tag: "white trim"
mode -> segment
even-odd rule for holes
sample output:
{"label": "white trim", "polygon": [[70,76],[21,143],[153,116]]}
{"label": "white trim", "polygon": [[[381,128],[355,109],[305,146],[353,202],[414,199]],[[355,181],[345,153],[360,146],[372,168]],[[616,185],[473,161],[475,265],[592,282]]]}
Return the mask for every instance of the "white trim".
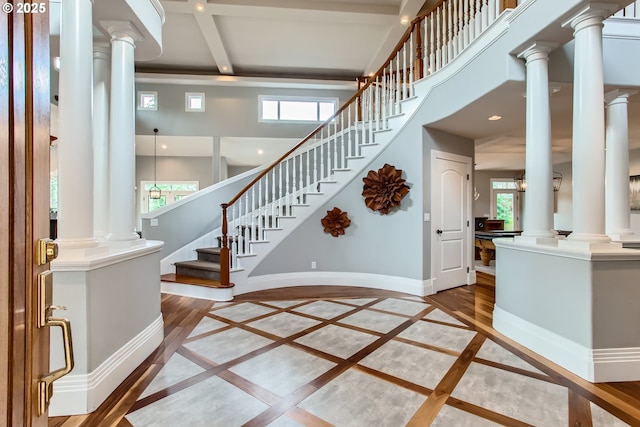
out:
{"label": "white trim", "polygon": [[525,241],[515,240],[512,238],[497,238],[492,241],[496,247],[501,247],[513,249],[524,252],[534,253],[595,262],[640,260],[640,252],[636,249],[624,249],[620,243],[607,243],[601,244],[596,248],[589,250],[581,248],[579,244],[575,246],[570,246],[572,241],[559,239],[558,243],[563,242],[569,242],[568,245],[529,244]]}
{"label": "white trim", "polygon": [[131,241],[130,247],[117,247],[117,245],[105,245],[94,248],[74,250],[72,249],[61,251],[59,257],[51,262],[51,270],[55,272],[66,271],[76,272],[79,271],[90,271],[151,254],[160,251],[164,245],[165,242],[141,239]]}
{"label": "white trim", "polygon": [[[204,92],[185,92],[185,112],[205,112],[206,104],[206,96]],[[201,101],[201,108],[191,108],[189,99],[199,97]]]}
{"label": "white trim", "polygon": [[579,376],[591,382],[640,381],[640,348],[590,349],[566,338],[503,310],[496,305],[493,312],[493,327],[497,331]]}
{"label": "white trim", "polygon": [[373,288],[407,293],[418,296],[425,296],[435,293],[432,280],[423,280],[377,274],[342,272],[293,272],[249,277],[246,285],[234,288],[234,294],[239,294],[261,290],[297,286],[330,285],[339,285]]}
{"label": "white trim", "polygon": [[[158,91],[150,91],[138,90],[137,93],[137,99],[136,103],[137,107],[137,110],[148,111],[158,111]],[[145,107],[142,101],[144,95],[152,95],[154,98],[154,107]]]}
{"label": "white trim", "polygon": [[161,292],[164,293],[189,297],[193,298],[204,299],[215,301],[231,301],[233,298],[233,288],[214,288],[189,284],[161,281]]}
{"label": "white trim", "polygon": [[93,371],[87,374],[71,374],[64,377],[54,383],[54,392],[49,411],[49,416],[56,416],[86,414],[91,412],[98,408],[104,401],[122,382],[132,372],[161,344],[164,338],[163,318],[161,314],[146,328],[112,355]]}

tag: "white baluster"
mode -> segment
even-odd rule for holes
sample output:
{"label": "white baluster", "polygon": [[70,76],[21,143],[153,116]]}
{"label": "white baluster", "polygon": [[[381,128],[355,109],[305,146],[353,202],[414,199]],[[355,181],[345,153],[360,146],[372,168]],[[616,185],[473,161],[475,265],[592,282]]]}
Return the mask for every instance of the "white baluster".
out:
{"label": "white baluster", "polygon": [[460,39],[459,34],[459,10],[458,6],[459,0],[452,0],[453,2],[453,58],[457,57],[461,49],[460,48],[459,43]]}
{"label": "white baluster", "polygon": [[[251,229],[249,227],[251,226],[250,217],[251,213],[250,209],[249,192],[245,192],[245,211],[244,218],[245,228],[244,232],[247,233],[248,230],[249,234],[248,232],[248,238],[245,238],[245,240],[250,242],[253,240],[252,233]],[[250,253],[251,251],[251,246],[250,248]]]}
{"label": "white baluster", "polygon": [[351,126],[352,128],[351,110],[352,106],[350,104],[347,108],[347,121],[348,119],[347,128],[348,135],[347,150],[347,154],[346,152],[347,157],[349,157],[353,156],[353,148],[352,143],[353,145]]}
{"label": "white baluster", "polygon": [[296,158],[295,156],[290,158],[292,172],[291,191],[291,196],[292,204],[296,204],[297,203],[301,204],[301,199],[296,200],[296,196],[298,192],[298,188],[297,187],[298,183],[297,179],[298,173],[298,169],[296,163]]}
{"label": "white baluster", "polygon": [[453,10],[452,8],[453,4],[453,0],[448,0],[447,21],[447,35],[448,33],[447,40],[447,62],[450,62],[453,58]]}
{"label": "white baluster", "polygon": [[432,12],[429,16],[430,38],[429,39],[430,44],[429,55],[429,74],[431,74],[437,70],[436,61],[436,51],[437,47],[436,47],[435,24],[435,14]]}
{"label": "white baluster", "polygon": [[489,0],[489,6],[488,25],[491,25],[496,19],[500,12],[499,9],[499,2],[496,0]]}
{"label": "white baluster", "polygon": [[298,171],[298,176],[299,180],[298,187],[299,198],[300,204],[304,204],[304,170],[303,157],[304,151],[300,151],[298,155],[299,162]]}
{"label": "white baluster", "polygon": [[400,63],[400,56],[399,52],[396,56],[396,81],[397,85],[396,98],[397,105],[399,108],[399,103],[402,99],[402,74]]}
{"label": "white baluster", "polygon": [[463,0],[463,15],[462,19],[463,21],[462,25],[463,39],[463,49],[467,47],[470,41],[469,38],[469,0]]}
{"label": "white baluster", "polygon": [[407,45],[406,40],[403,45],[401,55],[402,53],[402,65],[403,63],[402,72],[402,86],[401,99],[405,99],[407,96],[406,90],[407,86],[408,79],[407,66]]}
{"label": "white baluster", "polygon": [[311,182],[310,160],[312,149],[311,141],[310,139],[307,146],[306,155],[306,171],[305,184],[306,192],[309,192],[311,187],[312,181]]}
{"label": "white baluster", "polygon": [[441,68],[441,57],[440,26],[440,8],[436,8],[435,21],[436,26],[435,30],[436,36],[436,40],[435,47],[436,45],[435,58],[435,72]]}
{"label": "white baluster", "polygon": [[333,139],[334,153],[333,157],[335,165],[335,169],[337,169],[341,167],[338,143],[338,135],[339,137],[337,130],[337,116],[333,121]]}
{"label": "white baluster", "polygon": [[483,32],[488,26],[489,10],[488,3],[487,5],[488,0],[483,0],[482,3],[482,23],[481,32]]}
{"label": "white baluster", "polygon": [[272,227],[271,223],[272,217],[270,217],[272,202],[269,199],[269,193],[270,187],[269,178],[269,174],[268,171],[265,175],[265,221],[267,228],[268,228]]}
{"label": "white baluster", "polygon": [[325,170],[324,149],[324,143],[323,138],[324,128],[321,128],[320,141],[320,146],[319,144],[320,152],[320,180],[324,180],[326,176],[325,174]]}
{"label": "white baluster", "polygon": [[272,168],[272,210],[271,214],[272,216],[272,227],[277,227],[277,218],[278,214],[277,209],[276,186],[276,168]]}
{"label": "white baluster", "polygon": [[340,130],[341,150],[341,164],[342,168],[346,168],[346,157],[348,156],[347,151],[347,145],[345,133],[344,120],[344,110],[340,112],[340,126],[341,132]]}
{"label": "white baluster", "polygon": [[476,38],[481,34],[482,30],[482,12],[483,0],[476,0],[476,12],[474,17],[475,21],[474,38]]}
{"label": "white baluster", "polygon": [[290,216],[291,215],[291,211],[290,188],[290,175],[289,158],[284,161],[286,162],[285,187],[285,209],[286,215]]}
{"label": "white baluster", "polygon": [[[414,31],[411,31],[409,39],[409,96],[412,97],[414,93],[413,91],[414,73],[415,62],[414,59],[415,52],[414,47]],[[418,30],[419,32],[419,28],[417,26]]]}
{"label": "white baluster", "polygon": [[373,92],[374,88],[373,84],[371,84],[368,89],[368,99],[369,107],[368,116],[369,138],[368,142],[369,144],[373,143],[373,133],[374,127],[373,129],[374,124],[373,109]]}
{"label": "white baluster", "polygon": [[258,199],[257,222],[258,232],[257,237],[258,235],[258,240],[263,240],[263,232],[264,220],[263,211],[262,192],[263,178],[258,183]]}
{"label": "white baluster", "polygon": [[286,215],[283,211],[283,205],[284,195],[283,193],[284,189],[282,171],[282,162],[280,162],[278,166],[279,172],[278,186],[279,188],[278,209],[278,215],[281,216]]}
{"label": "white baluster", "polygon": [[429,52],[428,47],[428,31],[427,27],[428,21],[428,17],[426,17],[422,20],[423,30],[423,35],[424,33],[423,40],[423,77],[425,77],[429,74],[428,65],[428,56]]}

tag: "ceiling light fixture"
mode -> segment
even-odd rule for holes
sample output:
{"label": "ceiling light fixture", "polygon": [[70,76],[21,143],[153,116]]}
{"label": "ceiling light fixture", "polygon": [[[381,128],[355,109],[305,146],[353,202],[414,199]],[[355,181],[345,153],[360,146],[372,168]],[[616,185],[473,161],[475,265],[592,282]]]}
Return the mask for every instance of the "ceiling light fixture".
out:
{"label": "ceiling light fixture", "polygon": [[405,16],[401,17],[400,23],[403,25],[407,25],[409,22],[409,18],[408,16]]}
{"label": "ceiling light fixture", "polygon": [[265,152],[261,149],[260,149],[256,152],[260,155],[261,155]]}
{"label": "ceiling light fixture", "polygon": [[[516,187],[516,191],[521,192],[525,192],[527,187],[526,177],[525,175],[525,171],[521,171],[514,176],[514,182]],[[561,185],[563,176],[560,172],[553,171],[552,188],[554,192],[559,192]]]}
{"label": "ceiling light fixture", "polygon": [[502,118],[502,116],[498,115],[493,115],[488,118],[489,121],[494,121],[501,120]]}
{"label": "ceiling light fixture", "polygon": [[196,11],[200,12],[204,12],[205,10],[205,6],[201,3],[197,3],[195,6]]}
{"label": "ceiling light fixture", "polygon": [[167,149],[167,145],[166,144],[162,144],[164,145],[161,145],[162,150],[163,149]]}

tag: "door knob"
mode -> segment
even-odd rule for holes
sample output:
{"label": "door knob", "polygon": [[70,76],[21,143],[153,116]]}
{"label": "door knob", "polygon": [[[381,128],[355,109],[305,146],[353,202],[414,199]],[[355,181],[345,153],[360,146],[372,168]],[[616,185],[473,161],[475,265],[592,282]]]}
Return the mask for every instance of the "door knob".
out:
{"label": "door knob", "polygon": [[436,232],[439,236],[440,235],[444,232],[440,229],[437,229]]}

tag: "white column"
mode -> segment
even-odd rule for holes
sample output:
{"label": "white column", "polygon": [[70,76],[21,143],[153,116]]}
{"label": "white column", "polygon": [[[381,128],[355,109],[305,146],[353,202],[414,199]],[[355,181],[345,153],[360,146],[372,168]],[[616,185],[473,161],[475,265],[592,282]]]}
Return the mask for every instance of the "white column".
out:
{"label": "white column", "polygon": [[93,116],[94,120],[93,131],[94,157],[94,223],[95,237],[104,238],[109,230],[108,216],[109,210],[109,110],[111,54],[110,45],[106,43],[94,44],[93,53]]}
{"label": "white column", "polygon": [[62,6],[62,22],[60,40],[60,49],[61,65],[59,77],[59,115],[58,172],[59,194],[58,229],[58,243],[61,248],[86,248],[98,246],[98,241],[94,237],[93,210],[93,161],[92,138],[92,44],[93,31],[92,22],[92,0],[65,0]]}
{"label": "white column", "polygon": [[114,241],[130,241],[140,239],[135,230],[135,107],[134,56],[135,42],[138,37],[136,32],[129,22],[102,23],[108,29],[111,36],[112,52],[109,142],[109,174],[110,178],[109,215],[109,233],[106,239]]}
{"label": "white column", "polygon": [[573,130],[572,162],[573,206],[572,224],[573,231],[568,240],[584,243],[579,247],[594,248],[594,244],[611,242],[605,231],[605,164],[604,97],[602,32],[604,18],[614,11],[616,5],[594,3],[589,5],[579,15],[571,19],[568,23],[574,30],[575,46],[574,63]]}
{"label": "white column", "polygon": [[524,224],[522,236],[517,240],[535,243],[555,243],[555,233],[553,229],[553,210],[551,122],[549,100],[548,65],[548,53],[558,45],[554,43],[536,42],[517,56],[526,59],[526,174],[527,186],[525,194],[525,201]]}
{"label": "white column", "polygon": [[638,92],[615,90],[606,94],[605,98],[607,102],[606,115],[606,199],[606,233],[614,241],[636,240],[637,238],[630,226],[629,149],[628,138],[628,97]]}

